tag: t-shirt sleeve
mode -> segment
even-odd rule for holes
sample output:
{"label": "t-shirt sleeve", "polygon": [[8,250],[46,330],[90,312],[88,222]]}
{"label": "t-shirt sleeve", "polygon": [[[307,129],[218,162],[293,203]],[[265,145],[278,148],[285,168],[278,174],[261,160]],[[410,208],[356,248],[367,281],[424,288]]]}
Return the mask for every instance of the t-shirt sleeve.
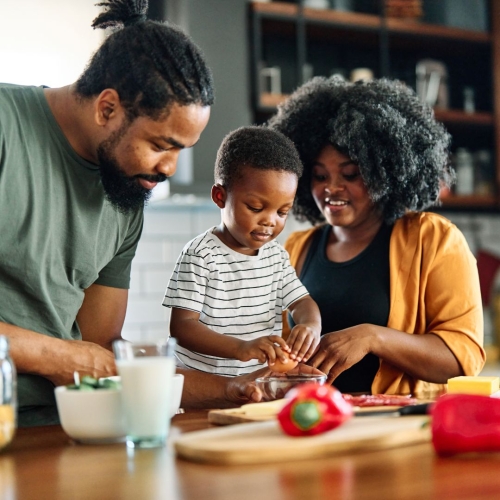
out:
{"label": "t-shirt sleeve", "polygon": [[203,257],[192,251],[188,250],[182,252],[176,264],[166,290],[164,299],[162,304],[167,307],[173,307],[191,310],[196,312],[201,313],[205,298],[209,279],[209,269]]}
{"label": "t-shirt sleeve", "polygon": [[284,310],[288,309],[290,305],[308,294],[308,292],[297,276],[295,270],[291,265],[286,250],[282,249],[283,273],[283,286],[282,290],[283,298],[282,306]]}
{"label": "t-shirt sleeve", "polygon": [[130,286],[130,278],[132,261],[135,255],[138,243],[140,239],[143,227],[144,216],[142,210],[138,210],[131,221],[127,234],[120,248],[111,261],[99,272],[99,277],[94,283],[115,288],[128,289]]}

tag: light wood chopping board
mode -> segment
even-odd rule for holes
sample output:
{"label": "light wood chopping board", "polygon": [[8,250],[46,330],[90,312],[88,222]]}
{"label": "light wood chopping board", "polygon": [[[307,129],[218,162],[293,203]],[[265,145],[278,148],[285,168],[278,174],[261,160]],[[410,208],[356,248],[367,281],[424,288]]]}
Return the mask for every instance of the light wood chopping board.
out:
{"label": "light wood chopping board", "polygon": [[356,417],[336,429],[320,435],[308,437],[289,437],[282,432],[277,421],[258,422],[211,429],[184,434],[173,442],[177,455],[183,458],[198,462],[222,464],[256,464],[327,457],[345,453],[369,451],[414,444],[429,441],[431,436],[430,426],[426,424],[430,417],[424,416],[389,417]]}
{"label": "light wood chopping board", "polygon": [[[273,420],[279,411],[279,407],[270,407],[268,411],[256,411],[254,409],[264,405],[261,403],[257,403],[242,406],[238,408],[210,410],[208,414],[208,419],[210,423],[218,425],[231,425],[235,424]],[[354,407],[355,415],[361,415],[364,413],[386,413],[399,410],[402,406],[394,406],[384,405],[386,406],[362,407]],[[272,403],[278,403],[282,401],[284,405],[285,400],[278,400]],[[430,402],[430,400],[423,401],[421,402]]]}

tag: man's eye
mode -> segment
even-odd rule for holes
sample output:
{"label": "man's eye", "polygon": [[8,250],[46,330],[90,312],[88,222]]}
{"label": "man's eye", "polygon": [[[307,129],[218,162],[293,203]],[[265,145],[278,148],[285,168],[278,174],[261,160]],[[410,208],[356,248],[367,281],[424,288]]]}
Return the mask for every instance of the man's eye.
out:
{"label": "man's eye", "polygon": [[165,148],[160,146],[156,144],[155,143],[154,147],[156,151],[161,152],[165,152],[170,150],[171,148],[169,147]]}

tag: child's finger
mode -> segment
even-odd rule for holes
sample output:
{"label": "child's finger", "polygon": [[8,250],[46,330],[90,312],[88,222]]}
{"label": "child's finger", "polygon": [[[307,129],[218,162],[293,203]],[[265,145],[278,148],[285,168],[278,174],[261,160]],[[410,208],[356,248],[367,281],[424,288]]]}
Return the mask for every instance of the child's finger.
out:
{"label": "child's finger", "polygon": [[276,359],[276,353],[275,349],[274,344],[269,343],[265,343],[261,348],[267,359],[268,365],[271,366],[275,363]]}
{"label": "child's finger", "polygon": [[270,335],[269,338],[274,344],[278,344],[280,348],[284,350],[284,351],[288,351],[291,349],[283,338],[276,335]]}
{"label": "child's finger", "polygon": [[305,360],[305,357],[308,352],[312,342],[311,338],[307,335],[303,340],[302,344],[300,347],[296,358],[299,362]]}
{"label": "child's finger", "polygon": [[288,361],[289,357],[290,356],[286,353],[279,347],[275,345],[274,348],[276,355],[277,359],[279,359],[284,363],[286,363]]}
{"label": "child's finger", "polygon": [[316,348],[316,345],[313,339],[311,342],[307,351],[303,357],[303,362],[307,362],[315,352]]}

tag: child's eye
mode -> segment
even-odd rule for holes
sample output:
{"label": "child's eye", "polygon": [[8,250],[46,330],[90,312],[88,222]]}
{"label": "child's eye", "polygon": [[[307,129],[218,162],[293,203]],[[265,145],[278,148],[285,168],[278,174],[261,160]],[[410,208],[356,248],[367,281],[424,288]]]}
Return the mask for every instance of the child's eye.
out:
{"label": "child's eye", "polygon": [[247,205],[248,209],[253,212],[257,213],[261,211],[262,209],[250,206],[251,205]]}
{"label": "child's eye", "polygon": [[278,212],[278,214],[279,216],[284,218],[287,217],[288,213],[289,212]]}

